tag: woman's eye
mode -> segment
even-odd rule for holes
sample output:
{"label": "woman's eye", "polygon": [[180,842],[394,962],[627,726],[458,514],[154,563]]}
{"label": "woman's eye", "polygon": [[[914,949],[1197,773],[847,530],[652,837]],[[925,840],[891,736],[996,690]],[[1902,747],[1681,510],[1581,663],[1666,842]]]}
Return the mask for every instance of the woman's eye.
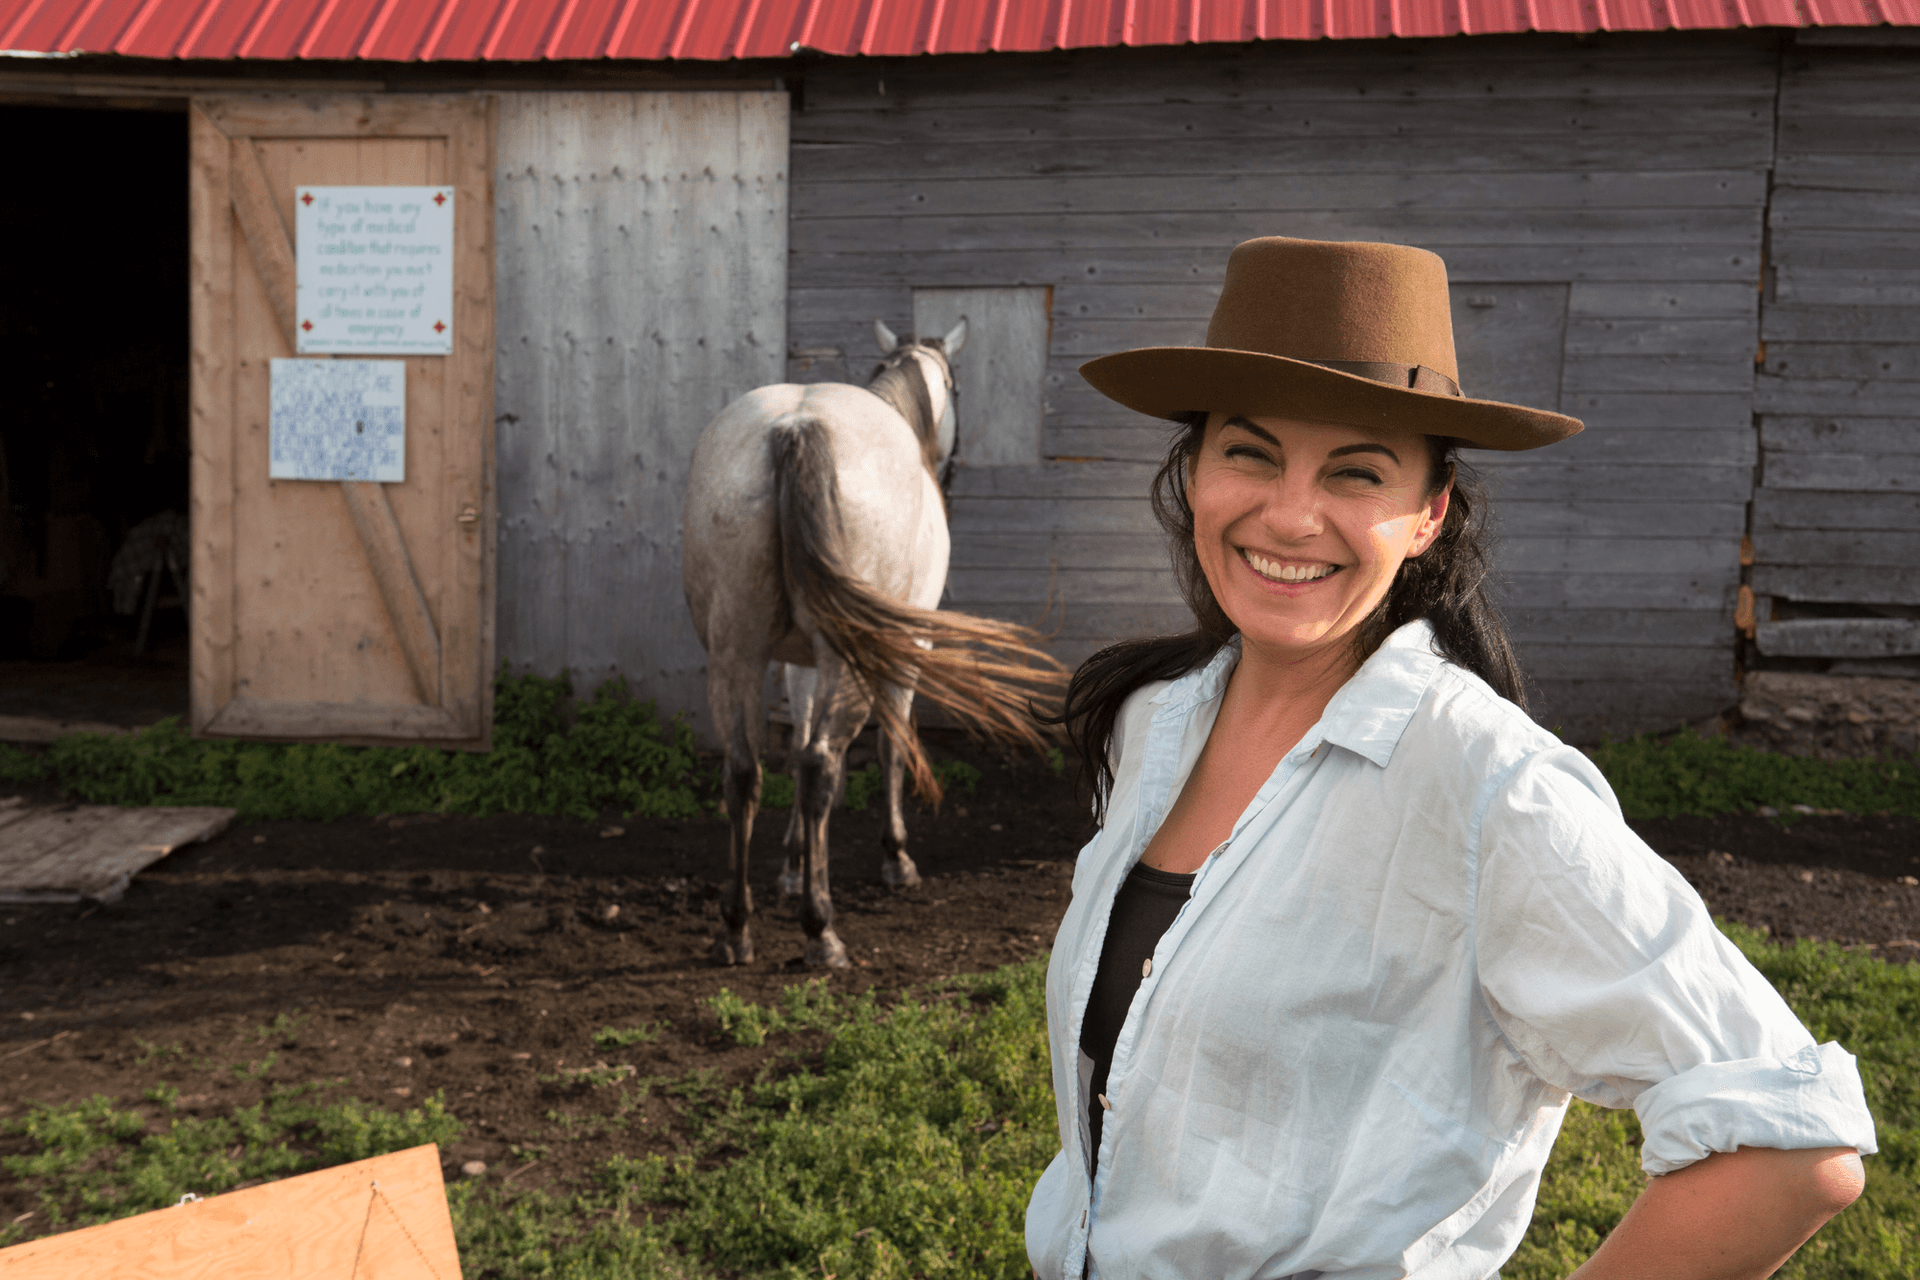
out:
{"label": "woman's eye", "polygon": [[1235,445],[1228,447],[1225,451],[1225,456],[1229,458],[1244,458],[1257,461],[1266,462],[1270,460],[1265,452],[1254,446],[1246,445]]}
{"label": "woman's eye", "polygon": [[1370,483],[1377,484],[1382,482],[1379,474],[1367,468],[1352,467],[1343,469],[1336,474],[1346,478],[1359,479]]}

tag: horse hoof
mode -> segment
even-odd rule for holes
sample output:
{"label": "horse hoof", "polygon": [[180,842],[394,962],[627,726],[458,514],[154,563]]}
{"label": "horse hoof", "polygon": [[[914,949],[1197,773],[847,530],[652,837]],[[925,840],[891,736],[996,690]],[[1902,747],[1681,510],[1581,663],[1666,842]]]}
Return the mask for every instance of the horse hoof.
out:
{"label": "horse hoof", "polygon": [[783,900],[790,897],[798,896],[803,891],[803,878],[799,870],[789,869],[783,869],[778,878],[777,883],[780,895]]}
{"label": "horse hoof", "polygon": [[803,959],[806,966],[816,968],[823,967],[841,969],[850,967],[845,946],[830,928],[819,936],[808,939]]}
{"label": "horse hoof", "polygon": [[886,886],[892,888],[915,888],[921,886],[922,881],[913,860],[902,850],[897,854],[883,860],[881,871],[881,879]]}
{"label": "horse hoof", "polygon": [[736,938],[730,939],[724,936],[717,936],[712,943],[711,960],[716,966],[727,967],[750,963],[754,960],[753,946],[750,939],[744,932]]}

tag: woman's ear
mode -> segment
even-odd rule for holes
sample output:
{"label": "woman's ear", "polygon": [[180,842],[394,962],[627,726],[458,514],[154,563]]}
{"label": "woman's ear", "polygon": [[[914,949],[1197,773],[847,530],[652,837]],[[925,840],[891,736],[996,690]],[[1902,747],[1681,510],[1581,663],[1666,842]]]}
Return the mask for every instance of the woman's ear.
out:
{"label": "woman's ear", "polygon": [[1450,505],[1451,485],[1450,481],[1428,500],[1418,528],[1407,552],[1407,557],[1411,558],[1422,554],[1437,540]]}

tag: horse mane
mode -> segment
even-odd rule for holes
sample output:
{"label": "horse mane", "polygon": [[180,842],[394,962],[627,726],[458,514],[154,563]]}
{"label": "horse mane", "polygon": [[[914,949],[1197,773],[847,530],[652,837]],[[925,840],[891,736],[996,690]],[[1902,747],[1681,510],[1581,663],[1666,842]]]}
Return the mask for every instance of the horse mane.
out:
{"label": "horse mane", "polygon": [[944,357],[944,339],[913,339],[885,356],[875,369],[867,388],[899,413],[915,431],[920,442],[924,464],[930,476],[939,482],[938,423],[934,418],[931,395],[918,363],[911,358],[916,347],[928,349]]}

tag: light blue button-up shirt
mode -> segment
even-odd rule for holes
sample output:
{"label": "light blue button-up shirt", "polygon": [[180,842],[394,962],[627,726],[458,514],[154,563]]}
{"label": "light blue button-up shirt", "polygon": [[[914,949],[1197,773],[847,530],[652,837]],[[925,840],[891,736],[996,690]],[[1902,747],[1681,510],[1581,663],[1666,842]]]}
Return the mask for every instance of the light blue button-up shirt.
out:
{"label": "light blue button-up shirt", "polygon": [[1773,989],[1718,932],[1699,896],[1628,828],[1600,772],[1472,675],[1433,654],[1427,623],[1399,629],[1336,695],[1318,724],[1288,753],[1196,876],[1188,902],[1160,940],[1113,1051],[1096,1176],[1089,1180],[1077,1046],[1114,896],[1170,808],[1207,739],[1239,649],[1231,645],[1200,671],[1138,690],[1115,726],[1116,775],[1104,827],[1081,852],[1047,976],[1048,1017],[1062,1149],[1035,1187],[1025,1224],[1030,1259],[1042,1280],[1230,1280],[1300,1276],[1474,1280],[1493,1276],[1521,1240],[1570,1095],[1640,1114],[1645,1169],[1656,1175],[1737,1146],[1877,1148],[1853,1058],[1836,1044],[1817,1045]]}

